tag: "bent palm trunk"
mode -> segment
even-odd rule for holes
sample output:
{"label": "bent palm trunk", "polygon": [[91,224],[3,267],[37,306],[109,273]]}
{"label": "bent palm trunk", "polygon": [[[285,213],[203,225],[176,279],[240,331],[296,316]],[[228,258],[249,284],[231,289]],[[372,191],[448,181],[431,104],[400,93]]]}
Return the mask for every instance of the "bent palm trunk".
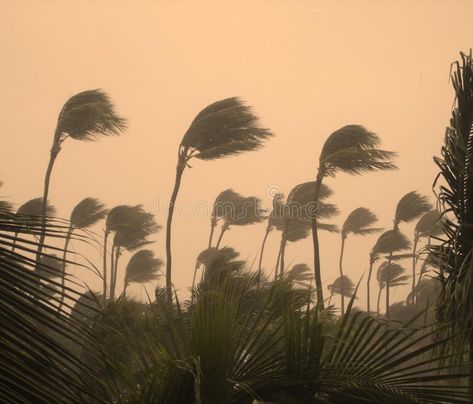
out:
{"label": "bent palm trunk", "polygon": [[342,236],[341,249],[340,251],[339,268],[341,280],[341,314],[344,315],[345,308],[344,301],[344,294],[343,267],[342,263],[343,261],[344,247],[345,243],[345,238],[346,237]]}
{"label": "bent palm trunk", "polygon": [[267,229],[264,236],[261,248],[259,261],[258,268],[258,278],[257,283],[259,288],[261,277],[262,263],[264,250],[266,241],[269,234],[269,230]]}
{"label": "bent palm trunk", "polygon": [[374,262],[372,258],[370,258],[369,273],[368,272],[367,285],[367,312],[370,313],[370,284],[372,273]]}
{"label": "bent palm trunk", "polygon": [[[312,235],[313,239],[314,259],[314,276],[316,289],[317,301],[317,305],[319,309],[324,309],[323,293],[321,276],[320,257],[319,245],[318,236],[317,217],[315,212],[312,219]],[[318,203],[321,185],[322,183],[322,177],[318,175],[315,183],[315,187],[313,201],[316,205]]]}
{"label": "bent palm trunk", "polygon": [[71,225],[68,230],[65,241],[64,247],[62,264],[61,283],[61,298],[60,303],[58,308],[58,312],[61,312],[62,307],[64,303],[65,284],[66,270],[66,265],[68,250],[68,246],[74,230],[73,226]]}

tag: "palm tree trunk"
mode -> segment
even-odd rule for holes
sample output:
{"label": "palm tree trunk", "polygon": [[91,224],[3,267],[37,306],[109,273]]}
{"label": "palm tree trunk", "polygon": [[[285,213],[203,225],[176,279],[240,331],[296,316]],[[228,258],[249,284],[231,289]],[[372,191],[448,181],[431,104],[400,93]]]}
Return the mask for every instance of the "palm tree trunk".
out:
{"label": "palm tree trunk", "polygon": [[367,285],[367,312],[370,313],[370,285],[372,273],[374,262],[373,258],[370,255],[369,274],[368,272]]}
{"label": "palm tree trunk", "polygon": [[128,285],[126,282],[124,285],[123,294],[123,298],[126,299],[126,292]]}
{"label": "palm tree trunk", "polygon": [[61,300],[58,309],[58,313],[61,312],[62,307],[64,303],[65,285],[66,267],[66,263],[68,250],[68,246],[73,233],[74,229],[72,225],[70,225],[65,240],[62,263],[61,284]]}
{"label": "palm tree trunk", "polygon": [[176,175],[174,187],[169,204],[167,221],[166,228],[166,292],[168,301],[172,304],[172,263],[171,240],[172,221],[175,204],[179,190],[182,177],[185,166],[185,156],[184,152],[179,154],[177,169],[176,167]]}
{"label": "palm tree trunk", "polygon": [[225,231],[229,228],[225,226],[225,223],[222,227],[218,240],[216,246],[216,250],[218,250],[222,239],[225,232]]}
{"label": "palm tree trunk", "polygon": [[332,288],[330,292],[329,300],[328,302],[328,306],[332,305],[331,304],[332,296],[333,298],[334,289]]}
{"label": "palm tree trunk", "polygon": [[341,280],[341,314],[344,315],[345,308],[344,301],[344,291],[343,264],[342,266],[344,250],[345,242],[345,238],[346,237],[342,236],[341,246],[339,262],[339,268]]}
{"label": "palm tree trunk", "polygon": [[213,221],[212,219],[211,224],[211,229],[209,239],[208,248],[211,248],[212,241],[215,227],[216,226]]}
{"label": "palm tree trunk", "polygon": [[385,290],[386,298],[386,310],[385,315],[388,320],[390,315],[389,310],[389,302],[390,274],[390,266],[392,259],[392,257],[393,253],[391,252],[388,258],[386,270],[386,286],[385,284],[386,292]]}
{"label": "palm tree trunk", "polygon": [[287,245],[286,239],[283,234],[281,241],[281,245],[280,250],[281,251],[280,256],[280,275],[282,276],[284,272],[285,268],[285,253],[286,243]]}
{"label": "palm tree trunk", "polygon": [[277,260],[275,268],[274,280],[276,280],[278,276],[280,263],[281,253],[281,243],[278,252]]}
{"label": "palm tree trunk", "polygon": [[199,269],[199,265],[196,265],[194,270],[192,283],[191,294],[191,303],[193,303],[194,299],[194,293],[195,283],[198,267]]}
{"label": "palm tree trunk", "polygon": [[[316,289],[317,301],[317,307],[320,309],[324,309],[323,293],[321,276],[320,257],[319,244],[318,237],[317,218],[315,213],[312,219],[312,235],[313,239],[314,259],[314,276]],[[319,199],[320,188],[322,183],[323,176],[317,175],[314,192],[313,203],[317,204]]]}
{"label": "palm tree trunk", "polygon": [[262,263],[264,250],[266,241],[270,231],[269,229],[266,229],[265,236],[264,236],[261,248],[259,262],[258,266],[257,285],[259,289],[261,276],[262,267]]}
{"label": "palm tree trunk", "polygon": [[104,235],[103,257],[103,305],[105,306],[107,299],[107,244],[109,232],[108,230],[105,230]]}
{"label": "palm tree trunk", "polygon": [[380,301],[382,290],[382,289],[380,286],[377,300],[377,313],[379,316],[380,312]]}
{"label": "palm tree trunk", "polygon": [[115,298],[116,284],[118,272],[118,262],[121,254],[120,250],[120,246],[115,246],[115,258],[113,262],[113,282],[111,288],[111,296],[112,302]]}
{"label": "palm tree trunk", "polygon": [[56,133],[54,137],[53,144],[50,153],[50,158],[46,172],[44,182],[44,187],[42,199],[41,215],[40,222],[40,234],[36,256],[36,262],[38,263],[40,259],[45,240],[46,234],[46,219],[47,207],[49,191],[50,180],[55,160],[59,152],[60,148],[58,142],[58,134]]}
{"label": "palm tree trunk", "polygon": [[418,241],[418,237],[416,235],[414,238],[413,247],[412,268],[412,287],[411,300],[411,304],[415,304],[415,298],[414,294],[416,283],[416,265],[417,257],[416,253]]}

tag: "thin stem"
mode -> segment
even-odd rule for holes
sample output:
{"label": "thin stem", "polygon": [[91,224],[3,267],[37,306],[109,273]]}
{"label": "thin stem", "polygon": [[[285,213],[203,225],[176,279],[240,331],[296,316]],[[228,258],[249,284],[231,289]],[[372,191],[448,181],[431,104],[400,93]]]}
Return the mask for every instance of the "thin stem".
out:
{"label": "thin stem", "polygon": [[285,267],[285,250],[287,242],[283,231],[282,239],[281,237],[280,256],[280,276],[282,277],[284,273]]}
{"label": "thin stem", "polygon": [[370,258],[369,271],[368,275],[367,282],[367,312],[370,313],[370,285],[372,273],[374,263],[374,259],[371,255]]}
{"label": "thin stem", "polygon": [[226,224],[224,224],[221,229],[221,230],[216,246],[216,250],[218,250],[224,234],[227,229],[228,229],[228,225]]}
{"label": "thin stem", "polygon": [[385,284],[386,292],[385,290],[386,298],[386,311],[385,315],[388,320],[390,315],[389,309],[389,305],[390,279],[390,267],[392,259],[393,253],[394,252],[390,252],[390,254],[388,258],[386,270],[386,286]]}
{"label": "thin stem", "polygon": [[343,258],[346,235],[342,235],[341,248],[340,252],[339,265],[339,269],[341,280],[341,313],[343,316],[345,311],[344,296],[344,287],[343,266]]}
{"label": "thin stem", "polygon": [[211,220],[211,229],[209,239],[208,248],[212,248],[211,247],[214,231],[216,226],[216,222],[213,217]]}
{"label": "thin stem", "polygon": [[258,272],[257,285],[259,289],[260,284],[262,267],[262,263],[264,250],[266,241],[268,236],[270,232],[270,228],[267,228],[263,240],[261,248],[259,261],[258,268]]}
{"label": "thin stem", "polygon": [[416,276],[416,271],[417,253],[416,253],[418,241],[419,239],[417,235],[415,235],[413,245],[412,269],[412,284],[411,303],[415,305],[415,296]]}
{"label": "thin stem", "polygon": [[[316,289],[317,301],[317,305],[319,309],[324,309],[323,292],[321,276],[320,254],[318,237],[317,218],[316,214],[314,214],[312,220],[312,236],[313,240],[314,260],[314,276]],[[319,170],[319,175],[318,175],[315,183],[315,187],[313,199],[313,203],[317,204],[319,199],[320,190],[322,182],[323,177]]]}
{"label": "thin stem", "polygon": [[103,256],[103,286],[102,290],[103,294],[103,305],[105,306],[107,299],[107,244],[109,232],[106,228],[104,235]]}
{"label": "thin stem", "polygon": [[68,230],[65,240],[62,263],[61,284],[61,300],[58,309],[58,313],[61,312],[62,307],[64,303],[65,286],[66,268],[66,263],[68,251],[68,246],[73,233],[74,229],[73,225],[71,224]]}
{"label": "thin stem", "polygon": [[379,316],[380,312],[380,301],[382,290],[382,289],[380,286],[377,300],[377,313]]}

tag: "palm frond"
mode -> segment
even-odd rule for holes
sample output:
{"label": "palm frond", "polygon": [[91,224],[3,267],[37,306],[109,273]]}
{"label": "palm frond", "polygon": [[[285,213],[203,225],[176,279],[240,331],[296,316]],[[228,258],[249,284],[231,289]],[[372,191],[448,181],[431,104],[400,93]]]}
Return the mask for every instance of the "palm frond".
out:
{"label": "palm frond", "polygon": [[406,269],[398,264],[386,261],[382,263],[378,268],[376,277],[380,288],[383,289],[386,285],[387,282],[389,282],[390,287],[399,286],[407,284],[409,276],[403,275],[406,271]]}
{"label": "palm frond", "polygon": [[125,274],[125,285],[129,285],[131,283],[146,283],[155,280],[159,278],[159,269],[163,266],[163,261],[160,259],[155,257],[153,251],[149,250],[140,250],[131,257],[126,267]]}
{"label": "palm frond", "polygon": [[70,217],[70,221],[73,226],[77,228],[85,228],[89,227],[93,225],[99,221],[105,218],[108,212],[104,204],[97,199],[88,197],[78,203],[74,208],[71,213]]}
{"label": "palm frond", "polygon": [[417,236],[420,237],[439,236],[442,232],[440,211],[434,209],[427,212],[421,217],[417,223],[414,231]]}
{"label": "palm frond", "polygon": [[392,229],[382,233],[376,242],[371,251],[372,255],[377,255],[383,253],[388,253],[401,251],[409,248],[411,243],[409,241],[400,231],[396,229]]}
{"label": "palm frond", "polygon": [[[355,289],[355,285],[353,282],[348,276],[344,275],[342,276],[344,277],[341,276],[335,279],[335,281],[327,287],[330,292],[334,294],[338,294],[341,295],[343,290],[343,296],[351,298],[354,294]],[[343,284],[343,289],[342,287],[342,282]]]}
{"label": "palm frond", "polygon": [[414,220],[426,212],[432,209],[432,205],[428,201],[427,197],[420,194],[416,191],[412,191],[403,196],[399,201],[397,205],[395,214],[394,223],[398,224],[402,222],[408,223]]}
{"label": "palm frond", "polygon": [[349,214],[345,220],[342,226],[341,232],[342,236],[346,237],[350,234],[357,235],[367,235],[375,233],[381,231],[381,229],[371,227],[378,219],[375,214],[368,209],[363,207],[361,207],[354,210]]}

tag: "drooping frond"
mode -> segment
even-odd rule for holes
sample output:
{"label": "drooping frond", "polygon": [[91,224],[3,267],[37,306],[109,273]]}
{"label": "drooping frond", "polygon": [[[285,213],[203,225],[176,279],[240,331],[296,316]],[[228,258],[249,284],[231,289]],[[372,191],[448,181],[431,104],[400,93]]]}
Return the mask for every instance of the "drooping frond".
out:
{"label": "drooping frond", "polygon": [[320,156],[319,169],[320,175],[332,176],[339,171],[351,174],[361,174],[368,171],[379,170],[386,170],[395,169],[396,167],[392,160],[396,155],[395,153],[378,149],[380,142],[379,136],[360,125],[347,125],[334,132],[329,136],[324,145]]}
{"label": "drooping frond", "polygon": [[106,217],[107,211],[104,204],[97,199],[88,197],[79,202],[74,208],[71,213],[70,217],[70,221],[73,226],[77,228],[86,228],[91,226]]}
{"label": "drooping frond", "polygon": [[293,282],[302,283],[310,283],[313,279],[313,271],[309,268],[307,264],[301,263],[293,266],[285,275],[286,279]]}
{"label": "drooping frond", "polygon": [[382,253],[388,253],[400,251],[410,248],[410,241],[399,230],[395,229],[391,229],[381,234],[371,251],[371,254],[375,256]]}
{"label": "drooping frond", "polygon": [[[21,205],[17,210],[17,216],[20,217],[32,217],[32,218],[41,216],[42,212],[41,207],[42,209],[42,199],[41,197],[35,198],[28,201]],[[54,206],[50,204],[48,200],[47,209],[47,216],[53,216],[56,214],[56,210]]]}
{"label": "drooping frond", "polygon": [[125,285],[129,285],[131,283],[146,283],[155,280],[159,278],[159,269],[163,266],[163,261],[160,259],[155,257],[153,251],[149,250],[142,250],[135,253],[130,259],[126,267],[125,278]]}
{"label": "drooping frond", "polygon": [[244,197],[240,194],[236,192],[231,189],[226,189],[219,194],[215,199],[212,211],[212,218],[215,219],[228,217],[235,216],[236,206],[241,204]]}
{"label": "drooping frond", "polygon": [[409,276],[403,275],[406,270],[400,264],[390,262],[389,266],[387,260],[378,267],[377,274],[377,280],[380,288],[382,289],[386,286],[386,282],[389,281],[389,286],[392,287],[399,286],[407,284]]}
{"label": "drooping frond", "polygon": [[73,96],[65,103],[59,116],[56,131],[58,139],[68,136],[74,139],[84,141],[94,141],[101,137],[119,135],[125,130],[126,126],[125,119],[116,114],[114,106],[107,94],[98,89],[84,91]]}
{"label": "drooping frond", "polygon": [[260,127],[258,118],[253,114],[250,108],[237,98],[233,97],[218,101],[206,107],[196,116],[183,138],[181,146],[193,153],[192,156],[203,160],[211,160],[225,157],[259,149],[265,140],[273,135],[269,130]]}
{"label": "drooping frond", "polygon": [[399,201],[396,208],[395,216],[394,221],[395,225],[403,222],[407,223],[412,221],[419,217],[426,212],[432,209],[431,205],[428,201],[427,197],[420,194],[416,191],[412,191],[403,196]]}
{"label": "drooping frond", "polygon": [[196,266],[201,265],[205,265],[205,275],[204,280],[214,281],[215,280],[220,280],[224,277],[234,275],[241,272],[245,265],[245,261],[239,260],[238,261],[239,253],[230,247],[224,247],[217,250],[214,246],[205,250],[200,253],[196,260]]}
{"label": "drooping frond", "polygon": [[433,209],[424,214],[419,220],[416,225],[415,230],[415,234],[419,237],[423,237],[436,236],[442,234],[442,229],[440,221],[441,219],[440,212],[435,209]]}
{"label": "drooping frond", "polygon": [[341,233],[343,238],[350,234],[357,235],[367,235],[375,233],[381,231],[381,228],[376,228],[370,227],[378,220],[375,214],[368,209],[363,207],[361,207],[352,211],[347,217],[342,227]]}
{"label": "drooping frond", "polygon": [[266,214],[266,210],[262,207],[262,203],[260,198],[254,196],[250,196],[243,199],[236,207],[235,216],[227,219],[227,223],[230,225],[243,226],[261,222],[265,220],[267,216]]}

